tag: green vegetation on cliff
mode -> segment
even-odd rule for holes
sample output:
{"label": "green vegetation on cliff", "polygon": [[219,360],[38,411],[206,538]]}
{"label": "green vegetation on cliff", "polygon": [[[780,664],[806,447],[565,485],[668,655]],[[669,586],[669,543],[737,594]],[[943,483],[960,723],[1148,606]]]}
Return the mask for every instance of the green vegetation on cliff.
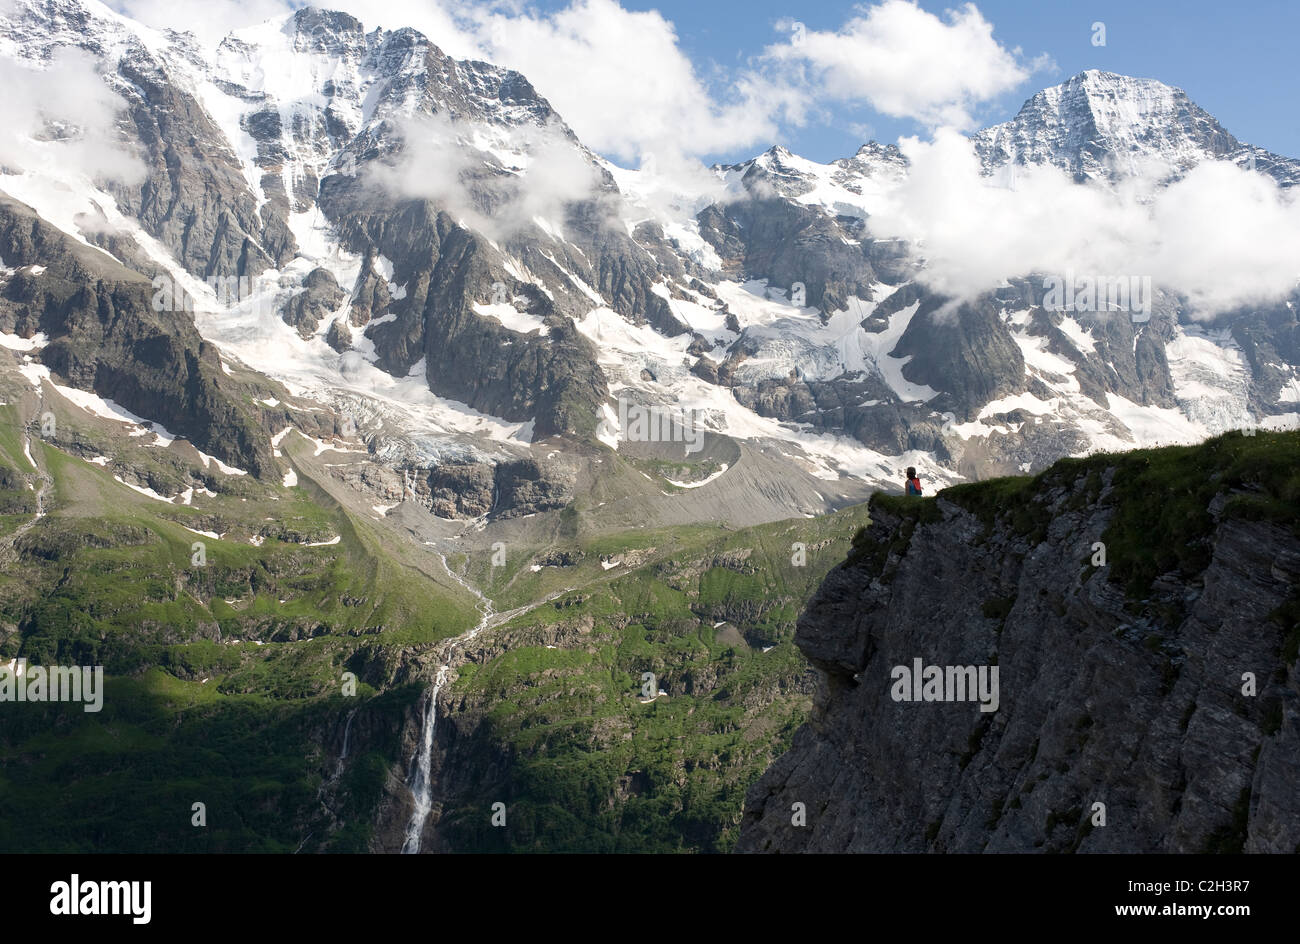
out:
{"label": "green vegetation on cliff", "polygon": [[[231,491],[205,500],[203,511],[131,493],[106,470],[33,439],[29,449],[54,480],[50,511],[7,549],[0,579],[0,664],[21,658],[34,665],[104,666],[103,710],[85,713],[82,703],[0,703],[0,851],[292,851],[302,843],[320,804],[322,739],[358,701],[391,719],[392,737],[368,743],[346,773],[370,807],[354,811],[365,825],[377,798],[374,770],[397,754],[396,730],[421,687],[408,684],[377,695],[365,668],[389,651],[458,634],[477,621],[472,598],[443,575],[444,586],[384,552],[379,537],[308,483],[299,488],[273,488],[231,477]],[[0,469],[22,454],[21,433],[7,425],[0,439]],[[332,847],[363,849],[370,832],[368,826],[337,835]],[[357,698],[343,697],[343,672],[358,674]],[[207,827],[190,825],[195,802],[206,804]],[[202,544],[203,564],[196,564],[196,541]]]}
{"label": "green vegetation on cliff", "polygon": [[[296,487],[272,486],[248,476],[212,475],[216,493],[187,504],[163,502],[127,488],[121,477],[167,496],[181,491],[191,473],[165,449],[128,449],[106,463],[77,458],[101,453],[97,431],[61,415],[58,443],[26,438],[12,408],[0,407],[0,497],[9,501],[4,533],[26,530],[0,552],[0,661],[24,658],[31,665],[103,665],[106,677],[102,711],[87,713],[77,704],[0,703],[0,849],[7,851],[360,851],[374,847],[380,810],[404,775],[411,727],[427,685],[430,645],[466,631],[479,619],[474,597],[447,575],[433,554],[405,550],[374,522],[346,511],[304,474]],[[514,620],[480,637],[450,692],[465,703],[454,722],[468,737],[455,747],[456,782],[476,785],[446,802],[442,833],[454,849],[719,851],[733,844],[745,786],[783,749],[810,706],[808,669],[791,643],[796,615],[866,515],[861,507],[819,520],[799,519],[736,532],[709,524],[604,535],[572,533],[567,545],[511,552],[509,567],[495,568],[477,554],[470,574]],[[509,829],[490,829],[482,800],[490,794],[510,804]],[[43,517],[35,519],[34,462],[52,479]],[[355,715],[347,763],[336,766],[343,730]],[[345,671],[358,675],[356,699],[341,692]],[[642,698],[643,673],[654,673],[654,698]],[[192,826],[195,802],[205,804],[206,827]]]}
{"label": "green vegetation on cliff", "polygon": [[[726,533],[702,527],[598,538],[566,549],[569,558],[597,567],[600,556],[626,559],[638,551],[652,556],[630,573],[610,576],[520,616],[498,632],[510,648],[485,664],[463,666],[452,694],[479,723],[471,744],[455,746],[454,762],[476,770],[474,791],[449,798],[440,830],[451,848],[463,851],[634,852],[720,852],[734,845],[746,786],[785,749],[811,706],[811,674],[792,642],[797,615],[829,569],[843,559],[853,528],[867,519],[860,506],[817,520],[797,519]],[[493,802],[507,803],[507,829],[490,825]],[[578,578],[564,572],[558,579],[572,583]],[[521,568],[529,581],[540,576]],[[803,558],[792,545],[804,544]]]}

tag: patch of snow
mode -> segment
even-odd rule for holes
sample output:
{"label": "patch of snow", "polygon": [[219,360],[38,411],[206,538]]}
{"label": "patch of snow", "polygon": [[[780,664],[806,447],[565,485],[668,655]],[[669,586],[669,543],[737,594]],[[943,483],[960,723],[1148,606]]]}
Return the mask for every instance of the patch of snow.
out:
{"label": "patch of snow", "polygon": [[487,304],[475,303],[472,307],[476,313],[482,316],[496,318],[504,327],[525,335],[538,330],[544,337],[548,330],[542,319],[534,315],[519,311],[510,303]]}
{"label": "patch of snow", "polygon": [[227,465],[215,457],[195,448],[207,470],[213,462],[221,472],[228,475],[243,476],[248,474],[246,470],[239,469],[235,467]]}
{"label": "patch of snow", "polygon": [[138,486],[125,481],[121,476],[113,475],[116,481],[137,492],[158,501],[170,504],[174,504],[174,499],[162,495],[158,493],[151,488]]}
{"label": "patch of snow", "polygon": [[315,449],[314,456],[319,456],[326,451],[331,451],[347,453],[359,453],[366,454],[367,450],[363,449],[349,448],[345,446],[340,446],[333,442],[329,442],[309,436],[299,430],[299,435],[306,439],[313,444]]}
{"label": "patch of snow", "polygon": [[26,339],[14,334],[0,332],[0,345],[9,349],[22,352],[40,351],[48,344],[48,338],[43,332],[34,334],[31,338]]}
{"label": "patch of snow", "polygon": [[594,304],[598,306],[606,305],[605,299],[593,287],[559,263],[550,253],[542,252],[543,256]]}
{"label": "patch of snow", "polygon": [[1259,427],[1270,431],[1280,432],[1287,431],[1295,431],[1300,428],[1300,413],[1293,412],[1281,414],[1271,415],[1260,420]]}
{"label": "patch of snow", "polygon": [[1062,317],[1060,329],[1080,352],[1086,354],[1095,353],[1096,347],[1095,342],[1090,332],[1084,330],[1077,320],[1070,316]]}
{"label": "patch of snow", "polygon": [[1207,438],[1207,432],[1204,426],[1190,419],[1181,410],[1149,406],[1142,406],[1114,393],[1106,393],[1108,410],[1130,430],[1138,447],[1179,443],[1192,444]]}
{"label": "patch of snow", "polygon": [[617,412],[607,403],[602,405],[600,420],[596,432],[597,439],[617,452],[621,433]]}
{"label": "patch of snow", "polygon": [[1176,401],[1190,420],[1209,435],[1243,427],[1252,422],[1249,407],[1249,374],[1241,351],[1227,329],[1207,329],[1196,326],[1177,326],[1174,337],[1165,348]]}
{"label": "patch of snow", "polygon": [[192,533],[211,538],[215,540],[221,540],[221,535],[215,532],[195,529],[182,525],[184,529]]}
{"label": "patch of snow", "polygon": [[50,372],[48,368],[41,364],[31,363],[25,363],[18,366],[18,370],[38,391],[41,387],[42,381],[50,379]]}
{"label": "patch of snow", "polygon": [[1017,332],[1012,334],[1012,338],[1020,349],[1028,370],[1035,372],[1046,385],[1059,392],[1066,393],[1076,393],[1081,390],[1075,374],[1077,367],[1075,363],[1046,350],[1047,339],[1043,337],[1033,337]]}
{"label": "patch of snow", "polygon": [[695,482],[680,482],[669,478],[665,478],[670,484],[684,488],[696,488],[704,486],[717,479],[727,472],[729,467],[727,463],[723,463],[719,469],[703,479]]}

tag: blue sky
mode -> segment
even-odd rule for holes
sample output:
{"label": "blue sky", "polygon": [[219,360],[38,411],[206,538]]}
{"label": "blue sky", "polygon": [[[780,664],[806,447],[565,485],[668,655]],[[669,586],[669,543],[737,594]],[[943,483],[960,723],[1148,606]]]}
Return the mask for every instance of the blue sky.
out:
{"label": "blue sky", "polygon": [[[1026,2],[1022,0],[985,0],[975,5],[994,28],[993,38],[1007,48],[1021,47],[1027,58],[1046,52],[1056,64],[1056,71],[1037,72],[1019,87],[976,110],[980,127],[1010,118],[1032,93],[1089,67],[1153,78],[1182,88],[1241,140],[1300,158],[1300,70],[1296,64],[1300,30],[1300,3],[1281,0],[1228,4],[1198,0],[1141,0],[1137,2]],[[792,18],[804,22],[810,30],[838,30],[855,12],[853,3],[795,4],[788,0],[704,1],[692,0],[621,0],[626,10],[657,10],[676,26],[681,47],[706,80],[717,65],[726,76],[783,35],[773,25]],[[869,124],[878,140],[893,141],[901,134],[925,133],[914,121],[886,118],[867,109],[836,107],[829,123],[818,122],[802,128],[784,127],[782,143],[808,158],[824,161],[852,153],[861,142],[848,126]],[[1093,46],[1092,24],[1098,20],[1106,24],[1106,46]],[[752,147],[712,155],[716,159],[740,159],[751,156]],[[927,2],[919,6],[940,15],[960,4]],[[546,11],[568,6],[566,1],[535,4]]]}

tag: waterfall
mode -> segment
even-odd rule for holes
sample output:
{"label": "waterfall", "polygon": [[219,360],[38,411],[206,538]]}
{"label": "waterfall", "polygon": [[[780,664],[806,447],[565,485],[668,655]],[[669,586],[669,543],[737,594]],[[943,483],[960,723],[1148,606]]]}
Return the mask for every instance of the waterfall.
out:
{"label": "waterfall", "polygon": [[407,826],[401,854],[414,854],[419,853],[423,828],[432,808],[432,786],[431,769],[433,737],[436,722],[437,696],[445,680],[449,666],[442,665],[428,696],[422,727],[420,747],[412,763],[412,771],[409,780],[410,788],[416,805]]}
{"label": "waterfall", "polygon": [[[420,746],[413,761],[408,783],[414,802],[414,810],[408,823],[402,848],[402,854],[417,854],[420,850],[423,830],[433,806],[433,786],[431,774],[434,734],[437,717],[437,698],[450,670],[449,661],[441,665],[429,694],[422,723]],[[452,570],[443,554],[438,554],[448,574],[478,598],[481,618],[475,627],[450,641],[445,651],[448,661],[457,647],[471,640],[487,627],[495,614],[491,601]]]}
{"label": "waterfall", "polygon": [[349,752],[350,733],[350,729],[357,710],[353,708],[348,715],[345,727],[345,732],[341,752],[336,762],[335,778],[339,777],[343,773],[345,762]]}

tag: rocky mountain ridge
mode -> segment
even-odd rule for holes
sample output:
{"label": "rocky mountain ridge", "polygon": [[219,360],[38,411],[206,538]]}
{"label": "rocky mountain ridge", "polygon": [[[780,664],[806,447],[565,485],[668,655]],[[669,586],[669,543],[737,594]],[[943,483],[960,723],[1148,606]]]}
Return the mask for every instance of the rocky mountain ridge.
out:
{"label": "rocky mountain ridge", "polygon": [[[958,486],[923,501],[878,497],[847,561],[831,572],[799,620],[796,642],[822,678],[811,718],[784,754],[749,791],[738,852],[1295,852],[1300,846],[1300,810],[1294,789],[1300,745],[1296,586],[1300,586],[1300,540],[1295,503],[1297,434],[1259,434],[1253,438],[1231,433],[1200,446],[1062,461],[1037,477]],[[925,666],[992,666],[998,673],[992,712],[969,691],[921,692],[899,698],[897,665],[910,677],[914,661]]]}
{"label": "rocky mountain ridge", "polygon": [[[666,216],[638,202],[639,172],[620,170],[587,150],[525,76],[489,64],[454,60],[415,30],[370,29],[351,15],[307,8],[234,33],[210,53],[184,34],[146,29],[92,0],[21,0],[0,21],[3,54],[33,69],[71,49],[92,57],[125,106],[120,127],[144,165],[142,183],[49,180],[33,167],[0,176],[1,188],[146,276],[173,279],[195,297],[198,331],[226,354],[349,416],[389,474],[465,476],[446,465],[512,462],[598,444],[627,449],[618,399],[683,411],[712,433],[779,448],[808,475],[882,486],[910,463],[936,483],[1042,467],[1060,456],[1167,441],[1191,441],[1246,424],[1285,426],[1298,420],[1296,294],[1203,323],[1191,321],[1176,286],[1157,286],[1148,321],[1050,308],[1038,274],[958,305],[920,285],[914,247],[873,235],[871,217],[909,171],[898,147],[867,143],[854,156],[823,166],[776,147],[748,162],[714,169],[721,195],[686,215]],[[1093,70],[1032,96],[1014,120],[973,135],[987,174],[1010,164],[1044,163],[1071,170],[1085,150],[1080,180],[1105,179],[1157,158],[1176,176],[1205,159],[1248,162],[1285,185],[1296,163],[1243,145],[1176,88]],[[85,207],[79,215],[48,197],[50,186],[69,186]],[[200,284],[205,279],[240,281],[233,299]]]}

